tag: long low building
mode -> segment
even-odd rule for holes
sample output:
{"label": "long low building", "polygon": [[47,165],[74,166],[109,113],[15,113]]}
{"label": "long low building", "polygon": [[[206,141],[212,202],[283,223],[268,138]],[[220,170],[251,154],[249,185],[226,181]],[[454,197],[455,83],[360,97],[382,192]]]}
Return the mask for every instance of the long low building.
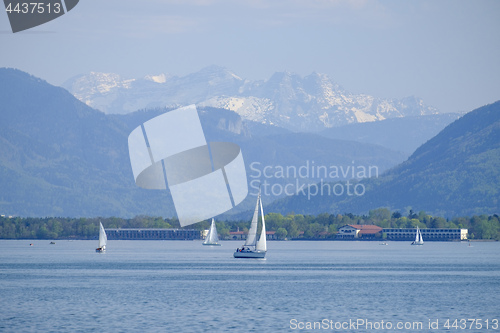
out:
{"label": "long low building", "polygon": [[[420,230],[424,241],[439,241],[462,240],[468,240],[468,229],[449,229],[425,228]],[[384,228],[383,232],[386,236],[388,240],[401,240],[410,241],[415,239],[416,232],[416,228]]]}
{"label": "long low building", "polygon": [[193,229],[165,229],[157,228],[153,229],[139,228],[123,228],[119,229],[106,229],[107,238],[110,240],[193,240],[202,239],[202,231]]}
{"label": "long low building", "polygon": [[[392,240],[411,241],[415,239],[416,233],[416,228],[383,228],[373,225],[345,225],[339,229],[335,239],[342,240],[358,240],[381,239],[385,236],[387,240]],[[468,229],[455,229],[433,228],[425,228],[420,230],[424,241],[441,241],[464,240],[468,240]]]}

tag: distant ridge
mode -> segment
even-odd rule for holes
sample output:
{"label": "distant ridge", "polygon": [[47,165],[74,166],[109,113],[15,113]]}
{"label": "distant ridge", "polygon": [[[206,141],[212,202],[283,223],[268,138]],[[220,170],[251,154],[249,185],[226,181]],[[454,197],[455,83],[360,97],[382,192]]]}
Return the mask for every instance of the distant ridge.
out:
{"label": "distant ridge", "polygon": [[459,118],[463,114],[455,113],[447,113],[443,114],[438,114],[419,116],[412,116],[392,118],[374,122],[357,123],[334,128],[327,129],[319,133],[320,135],[335,139],[341,139],[367,143],[375,144],[397,151],[404,152],[408,157],[421,145],[436,135],[449,124]]}

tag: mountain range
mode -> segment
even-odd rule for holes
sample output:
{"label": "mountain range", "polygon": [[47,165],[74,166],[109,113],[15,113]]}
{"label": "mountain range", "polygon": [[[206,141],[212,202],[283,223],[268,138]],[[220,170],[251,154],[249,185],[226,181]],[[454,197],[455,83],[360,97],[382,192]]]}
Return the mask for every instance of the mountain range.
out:
{"label": "mountain range", "polygon": [[[287,196],[282,193],[268,193],[264,199],[267,212],[316,214],[326,212],[366,213],[370,209],[385,207],[395,210],[424,210],[432,214],[448,216],[498,213],[500,181],[498,166],[500,162],[500,101],[467,113],[453,122],[457,115],[437,115],[397,118],[327,129],[318,133],[299,133],[265,122],[248,120],[234,111],[207,106],[199,108],[199,114],[207,141],[230,141],[241,146],[250,183],[256,181],[249,190],[255,192],[257,183],[269,182],[268,189],[279,189],[294,182],[293,192],[306,187],[302,194]],[[63,88],[53,86],[40,79],[18,70],[2,68],[0,72],[0,176],[0,213],[8,215],[85,217],[108,216],[129,217],[143,215],[171,217],[176,213],[168,191],[143,190],[135,185],[128,156],[127,137],[132,130],[143,122],[172,109],[164,107],[149,108],[125,114],[105,114],[84,104]],[[348,180],[352,190],[362,188],[362,195],[348,195],[348,190],[341,195],[310,195],[316,183],[347,187]],[[225,216],[248,218],[247,210],[252,208],[255,198],[249,195],[245,201]],[[361,171],[376,167],[376,173],[369,180]],[[407,160],[409,144],[420,145]],[[397,142],[411,136],[415,140],[400,147]],[[440,126],[447,126],[431,139]],[[322,166],[327,173],[318,172]],[[381,145],[393,146],[389,150]]]}
{"label": "mountain range", "polygon": [[[145,121],[170,110],[165,108],[154,108],[126,114],[105,114],[81,102],[63,88],[53,86],[40,79],[18,70],[2,68],[0,72],[0,122],[2,126],[0,139],[0,214],[31,216],[62,216],[75,217],[110,216],[131,217],[137,215],[173,217],[175,211],[168,191],[143,190],[135,185],[128,155],[127,138],[131,131]],[[263,180],[257,173],[267,166],[275,170],[277,166],[298,168],[307,163],[319,165],[346,167],[356,164],[362,166],[376,165],[381,173],[405,159],[403,154],[377,145],[327,138],[311,133],[296,133],[268,124],[244,120],[234,111],[205,107],[198,110],[207,141],[230,141],[240,145],[250,180]],[[249,196],[239,210],[246,209],[253,205],[254,198]],[[318,176],[300,180],[305,183],[319,181]],[[289,182],[288,176],[277,180],[282,183]],[[265,198],[269,202],[275,199],[272,195]]]}
{"label": "mountain range", "polygon": [[221,108],[235,111],[245,120],[271,125],[298,132],[316,132],[328,128],[350,124],[376,121],[393,118],[437,114],[438,110],[425,104],[421,99],[413,96],[400,99],[382,99],[363,94],[353,94],[346,91],[324,74],[314,73],[304,77],[287,72],[277,72],[267,80],[252,81],[243,79],[223,67],[212,66],[182,77],[165,75],[149,75],[143,78],[123,78],[117,74],[92,72],[88,74],[74,77],[65,82],[63,86],[82,102],[105,113],[124,114],[143,109],[158,107],[175,107],[181,105],[197,104],[198,106]]}

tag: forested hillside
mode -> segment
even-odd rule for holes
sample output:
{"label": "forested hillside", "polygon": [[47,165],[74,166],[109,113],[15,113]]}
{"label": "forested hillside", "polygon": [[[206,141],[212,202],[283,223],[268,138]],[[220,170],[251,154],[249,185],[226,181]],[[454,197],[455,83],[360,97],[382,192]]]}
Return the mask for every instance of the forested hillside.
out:
{"label": "forested hillside", "polygon": [[409,207],[415,210],[424,210],[438,216],[450,217],[485,214],[498,214],[500,209],[500,101],[472,111],[449,125],[436,136],[417,149],[408,160],[379,177],[360,181],[360,186],[366,191],[361,195],[311,195],[312,190],[318,190],[313,187],[307,193],[290,197],[270,205],[269,210],[282,213],[295,212],[307,214],[317,214],[323,212],[342,212],[346,211],[365,215],[370,210],[382,207],[403,211]]}

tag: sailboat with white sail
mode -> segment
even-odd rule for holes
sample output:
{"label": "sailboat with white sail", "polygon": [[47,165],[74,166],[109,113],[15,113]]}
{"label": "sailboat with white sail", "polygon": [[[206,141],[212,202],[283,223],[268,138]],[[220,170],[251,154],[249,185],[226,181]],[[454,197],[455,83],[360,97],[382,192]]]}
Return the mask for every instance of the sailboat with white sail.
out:
{"label": "sailboat with white sail", "polygon": [[214,246],[220,246],[222,245],[218,243],[219,241],[218,235],[215,223],[213,217],[212,219],[211,226],[207,235],[203,243],[203,245]]}
{"label": "sailboat with white sail", "polygon": [[424,243],[421,233],[418,226],[417,227],[416,232],[416,236],[415,240],[410,244],[412,245],[423,245]]}
{"label": "sailboat with white sail", "polygon": [[[234,253],[234,258],[265,258],[267,251],[266,231],[265,222],[262,203],[260,189],[259,192],[252,220],[250,229],[245,243],[240,250],[239,247]],[[261,233],[259,239],[257,239],[258,220],[259,214],[259,206],[261,216],[262,226]]]}
{"label": "sailboat with white sail", "polygon": [[96,248],[96,252],[104,252],[106,249],[107,242],[107,238],[105,230],[101,222],[100,221],[99,234],[99,241],[98,248]]}

